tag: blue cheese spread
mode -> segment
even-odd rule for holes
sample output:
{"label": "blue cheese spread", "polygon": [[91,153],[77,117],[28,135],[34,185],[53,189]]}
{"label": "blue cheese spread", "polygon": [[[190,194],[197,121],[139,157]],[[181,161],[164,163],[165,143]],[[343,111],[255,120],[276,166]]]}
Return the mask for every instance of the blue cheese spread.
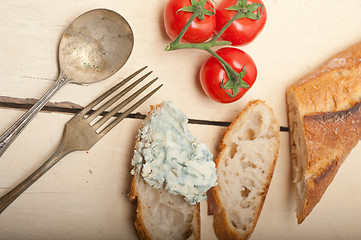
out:
{"label": "blue cheese spread", "polygon": [[[193,205],[205,199],[207,190],[216,185],[217,176],[212,154],[204,143],[199,143],[197,139],[193,136],[187,128],[187,117],[169,101],[165,101],[158,107],[144,120],[143,124],[138,133],[138,142],[134,151],[134,156],[132,160],[132,164],[136,169],[137,173],[141,174],[146,183],[157,189],[164,188],[169,192],[173,194],[182,195],[189,203]],[[134,174],[134,168],[131,173]]]}

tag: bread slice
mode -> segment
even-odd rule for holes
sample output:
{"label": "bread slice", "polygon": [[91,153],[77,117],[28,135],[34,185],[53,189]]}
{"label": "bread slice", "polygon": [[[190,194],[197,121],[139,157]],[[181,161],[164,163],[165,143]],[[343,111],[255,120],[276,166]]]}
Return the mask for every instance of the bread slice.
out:
{"label": "bread slice", "polygon": [[129,198],[137,203],[137,208],[135,226],[140,238],[157,240],[168,239],[200,239],[200,201],[206,198],[205,192],[216,184],[217,178],[213,156],[206,145],[198,142],[196,138],[189,132],[186,126],[188,118],[170,102],[163,102],[152,109],[140,127],[134,152],[132,163],[134,167],[132,171],[133,177]]}
{"label": "bread slice", "polygon": [[358,142],[361,136],[361,113],[360,109],[361,93],[361,43],[358,43],[333,57],[313,72],[293,84],[287,91],[286,98],[290,135],[290,144],[293,174],[293,180],[296,191],[296,210],[298,223],[302,223],[319,201],[334,178],[339,168],[352,149]]}
{"label": "bread slice", "polygon": [[131,191],[129,195],[130,199],[137,202],[136,219],[134,223],[136,229],[139,237],[142,240],[152,240],[173,239],[177,240],[190,239],[200,239],[200,207],[199,203],[195,205],[191,205],[187,202],[181,196],[172,194],[163,189],[156,189],[147,184],[137,172],[133,177]]}
{"label": "bread slice", "polygon": [[280,127],[272,109],[260,100],[255,100],[250,102],[228,128],[220,144],[220,151],[215,161],[216,163],[218,178],[218,185],[212,188],[208,193],[208,201],[209,213],[214,215],[214,228],[218,239],[245,239],[249,238],[255,227],[261,212],[263,205],[273,174],[278,154],[280,143],[279,131]]}

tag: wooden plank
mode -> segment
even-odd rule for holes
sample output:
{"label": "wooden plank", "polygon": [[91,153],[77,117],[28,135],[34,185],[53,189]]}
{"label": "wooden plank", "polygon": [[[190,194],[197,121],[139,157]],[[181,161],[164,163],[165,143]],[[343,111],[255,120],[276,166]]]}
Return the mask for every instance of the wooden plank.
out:
{"label": "wooden plank", "polygon": [[[87,86],[70,85],[65,87],[53,98],[55,102],[67,101],[84,105],[107,88],[144,65],[148,65],[164,86],[160,93],[155,96],[158,101],[171,100],[182,107],[189,117],[220,121],[229,121],[251,99],[260,98],[266,101],[275,111],[282,126],[287,125],[284,96],[285,91],[290,84],[315,68],[329,57],[361,39],[361,32],[355,30],[360,26],[359,14],[360,0],[349,0],[347,5],[339,1],[311,1],[293,2],[269,1],[266,6],[269,14],[265,29],[254,42],[241,48],[253,57],[257,65],[259,74],[256,84],[244,98],[233,104],[218,104],[206,97],[202,91],[197,77],[200,65],[210,54],[196,50],[180,50],[166,53],[163,49],[170,40],[166,36],[163,28],[162,12],[167,0],[155,1],[103,1],[101,5],[97,0],[81,1],[63,1],[55,6],[45,0],[40,0],[35,2],[23,1],[6,1],[0,11],[4,20],[0,26],[1,37],[0,42],[0,56],[3,65],[0,75],[0,95],[21,98],[40,98],[53,83],[58,74],[57,55],[57,47],[62,33],[70,22],[80,14],[93,8],[102,7],[110,8],[122,14],[132,26],[135,37],[135,46],[129,61],[118,73],[108,80]],[[141,108],[142,113],[148,108]]]}
{"label": "wooden plank", "polygon": [[[361,235],[359,224],[361,220],[361,192],[359,188],[360,177],[359,173],[361,148],[357,146],[347,159],[321,201],[302,225],[297,225],[292,185],[285,104],[285,90],[295,81],[314,69],[337,52],[361,40],[361,32],[357,31],[361,23],[361,0],[351,0],[345,2],[333,0],[278,1],[274,0],[265,2],[268,12],[268,19],[265,29],[254,42],[241,48],[252,56],[257,65],[259,74],[256,84],[240,101],[230,104],[215,103],[203,93],[197,77],[200,66],[209,55],[204,52],[192,50],[180,50],[166,53],[163,49],[169,41],[163,29],[162,12],[167,0],[151,1],[98,0],[78,1],[65,0],[56,2],[44,0],[32,1],[20,0],[16,1],[4,0],[0,11],[2,19],[0,26],[0,57],[2,64],[0,75],[0,93],[2,105],[0,109],[0,132],[5,131],[23,112],[18,109],[26,109],[45,93],[58,76],[57,47],[62,33],[72,20],[85,11],[96,8],[108,8],[118,12],[126,18],[132,27],[135,35],[135,47],[129,61],[121,70],[108,80],[87,86],[73,85],[66,86],[56,94],[44,111],[38,115],[0,159],[0,195],[4,194],[40,165],[56,150],[64,125],[73,114],[107,89],[139,68],[146,65],[165,87],[138,110],[140,114],[125,120],[89,152],[78,152],[70,154],[27,191],[0,216],[0,239],[137,239],[132,223],[134,206],[127,200],[130,178],[129,170],[135,136],[141,120],[151,104],[157,104],[164,100],[171,100],[191,119],[190,130],[216,154],[218,144],[228,124],[250,100],[258,98],[265,100],[274,110],[281,126],[285,127],[281,133],[281,149],[273,180],[258,224],[252,238],[259,239],[359,239]],[[212,217],[206,215],[207,203],[202,201],[202,239],[215,239]]]}
{"label": "wooden plank", "polygon": [[[141,120],[135,119],[127,119],[102,139],[90,152],[76,152],[68,155],[20,197],[5,211],[1,214],[0,221],[1,239],[137,239],[132,223],[134,207],[127,198],[131,176],[129,172],[135,136]],[[295,205],[291,179],[291,171],[288,146],[288,133],[281,133],[281,148],[272,183],[261,215],[253,236],[254,239],[306,239],[355,239],[360,236],[361,206],[361,193],[359,189],[359,171],[361,164],[357,157],[361,155],[361,148],[356,147],[342,167],[321,201],[302,226],[297,224],[294,210]],[[9,149],[0,161],[0,195],[4,194],[49,157],[58,145],[64,124],[72,116],[56,113],[41,113]],[[188,124],[190,131],[209,146],[213,153],[217,154],[217,146],[226,128],[212,126]],[[216,239],[213,230],[213,218],[207,215],[207,204],[203,201],[201,205],[202,217],[202,239]],[[0,114],[8,116],[8,119],[0,118],[0,126],[8,124],[18,117],[18,111],[0,110]],[[46,133],[42,130],[47,126]]]}

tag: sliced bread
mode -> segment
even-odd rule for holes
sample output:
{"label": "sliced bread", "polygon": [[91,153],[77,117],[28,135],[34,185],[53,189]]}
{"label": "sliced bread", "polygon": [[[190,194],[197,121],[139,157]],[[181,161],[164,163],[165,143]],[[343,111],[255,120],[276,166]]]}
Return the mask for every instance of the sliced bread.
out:
{"label": "sliced bread", "polygon": [[193,240],[200,239],[200,208],[199,204],[191,205],[187,202],[179,195],[170,194],[170,193],[163,189],[156,189],[147,184],[140,175],[136,173],[133,177],[131,192],[129,196],[131,200],[137,202],[136,218],[134,224],[140,239],[145,240],[164,240],[169,239],[182,240],[186,239]]}
{"label": "sliced bread", "polygon": [[212,188],[208,193],[208,201],[209,213],[214,215],[214,228],[218,239],[245,239],[249,238],[255,227],[261,212],[273,174],[278,154],[280,142],[279,133],[280,128],[277,120],[271,108],[266,105],[264,101],[258,100],[250,102],[228,128],[220,144],[220,151],[215,161],[217,169],[218,179],[218,185]]}
{"label": "sliced bread", "polygon": [[185,115],[170,102],[166,101],[152,109],[140,127],[132,161],[133,168],[132,172],[133,178],[129,198],[137,203],[135,226],[140,239],[152,239],[156,240],[169,239],[200,239],[200,211],[199,202],[205,199],[207,190],[216,184],[217,177],[212,155],[206,145],[199,142],[189,131],[186,125],[188,120]]}

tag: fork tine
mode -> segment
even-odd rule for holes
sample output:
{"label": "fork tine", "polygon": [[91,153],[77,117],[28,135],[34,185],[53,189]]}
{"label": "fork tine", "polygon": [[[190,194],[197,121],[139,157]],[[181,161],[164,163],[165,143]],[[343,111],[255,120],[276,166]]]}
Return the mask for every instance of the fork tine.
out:
{"label": "fork tine", "polygon": [[151,71],[146,74],[130,85],[112,98],[103,105],[98,109],[95,112],[91,113],[87,120],[90,122],[92,121],[98,116],[102,113],[109,107],[117,101],[132,89],[147,77],[153,72]]}
{"label": "fork tine", "polygon": [[[115,107],[97,122],[92,126],[96,129],[97,129],[100,127],[112,117],[120,110],[143,92],[159,78],[155,78],[140,89],[134,93],[129,97]],[[120,92],[119,94],[121,94]]]}
{"label": "fork tine", "polygon": [[[124,112],[119,116],[105,128],[98,134],[102,137],[106,134],[113,128],[121,121],[125,118],[133,111],[139,106],[143,103],[149,98],[163,86],[163,83],[156,88],[141,99],[136,102],[135,104],[130,107]],[[132,100],[133,100],[132,96],[130,96],[127,100],[131,101]],[[142,87],[145,88],[146,86]]]}
{"label": "fork tine", "polygon": [[138,70],[110,89],[104,93],[88,105],[77,114],[79,115],[83,115],[83,116],[91,110],[91,109],[102,101],[118,89],[128,82],[137,75],[145,69],[148,67],[146,66]]}

